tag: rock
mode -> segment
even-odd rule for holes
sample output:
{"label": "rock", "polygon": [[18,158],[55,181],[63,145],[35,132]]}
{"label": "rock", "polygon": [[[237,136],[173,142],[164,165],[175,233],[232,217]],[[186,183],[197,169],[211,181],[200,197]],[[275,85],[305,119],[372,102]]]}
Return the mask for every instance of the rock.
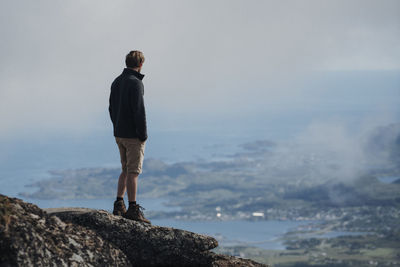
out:
{"label": "rock", "polygon": [[58,217],[50,216],[45,212],[33,204],[26,203],[16,198],[9,198],[0,194],[0,266],[132,266],[125,254],[118,248],[110,242],[105,242],[96,232],[78,225],[63,222]]}
{"label": "rock", "polygon": [[99,210],[68,208],[61,209],[50,209],[46,211],[60,218],[64,221],[80,225],[95,231],[104,239],[111,242],[121,249],[128,257],[131,262],[134,266],[265,266],[250,260],[247,260],[229,256],[215,254],[209,250],[218,246],[218,241],[211,237],[173,228],[156,226],[129,220],[119,216],[115,216],[105,211]]}
{"label": "rock", "polygon": [[119,216],[115,216],[105,211],[80,208],[66,208],[41,210],[36,206],[17,199],[0,195],[0,266],[216,266],[266,266],[253,261],[214,253],[209,250],[218,246],[217,241],[211,237],[173,228],[156,226],[125,219]]}

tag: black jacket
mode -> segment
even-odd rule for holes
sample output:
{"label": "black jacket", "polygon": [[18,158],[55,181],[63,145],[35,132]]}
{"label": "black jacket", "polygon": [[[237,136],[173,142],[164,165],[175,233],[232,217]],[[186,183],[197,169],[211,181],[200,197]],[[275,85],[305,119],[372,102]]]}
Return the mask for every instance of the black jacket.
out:
{"label": "black jacket", "polygon": [[142,141],[147,140],[147,134],[146,119],[143,95],[144,95],[144,87],[142,81],[144,75],[131,69],[125,68],[120,76],[115,79],[111,86],[111,90],[109,102],[109,109],[110,117],[113,123],[114,133],[114,137],[131,138],[137,138]]}

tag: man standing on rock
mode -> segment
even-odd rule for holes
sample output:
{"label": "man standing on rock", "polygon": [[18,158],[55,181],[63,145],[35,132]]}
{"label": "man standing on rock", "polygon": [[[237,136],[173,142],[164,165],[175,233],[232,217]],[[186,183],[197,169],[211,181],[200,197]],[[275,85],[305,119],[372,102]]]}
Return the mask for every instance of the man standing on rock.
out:
{"label": "man standing on rock", "polygon": [[[142,207],[136,203],[136,197],[138,177],[142,170],[145,145],[147,138],[147,132],[146,119],[143,95],[144,95],[144,87],[142,81],[144,75],[140,73],[145,59],[143,53],[139,51],[130,51],[125,59],[126,67],[121,74],[112,82],[109,103],[109,111],[113,126],[115,139],[119,149],[122,167],[122,171],[118,181],[117,198],[114,204],[113,214],[122,216],[129,219],[149,223],[151,222],[145,218],[142,211]],[[127,191],[129,203],[129,207],[127,212],[123,198],[125,191]]]}

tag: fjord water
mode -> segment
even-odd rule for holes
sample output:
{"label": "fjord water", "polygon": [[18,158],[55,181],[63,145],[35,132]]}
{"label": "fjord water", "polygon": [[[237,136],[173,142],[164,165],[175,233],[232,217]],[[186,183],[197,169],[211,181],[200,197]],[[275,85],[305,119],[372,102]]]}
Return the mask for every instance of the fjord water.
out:
{"label": "fjord water", "polygon": [[292,229],[294,229],[300,225],[307,223],[308,222],[288,221],[278,221],[274,220],[268,221],[245,221],[241,220],[231,221],[204,221],[198,222],[163,219],[151,221],[153,224],[177,228],[187,230],[194,232],[213,236],[217,239],[220,245],[225,246],[252,246],[267,249],[285,249],[285,248],[280,237]]}
{"label": "fjord water", "polygon": [[[120,168],[118,147],[117,149],[110,124],[107,120],[108,126],[107,131],[93,132],[76,136],[66,133],[60,133],[49,136],[30,136],[29,133],[6,139],[0,139],[0,193],[16,197],[21,192],[28,192],[34,189],[25,186],[31,183],[51,177],[48,171],[87,168]],[[225,159],[239,150],[241,144],[262,139],[284,139],[291,133],[298,131],[299,125],[295,123],[293,119],[288,118],[287,127],[276,127],[272,131],[267,124],[259,124],[257,119],[249,120],[238,128],[231,127],[237,122],[226,122],[216,127],[210,126],[202,130],[196,129],[155,130],[149,129],[149,138],[146,144],[145,159],[154,158],[168,163],[194,161],[202,160],[209,161]]]}
{"label": "fjord water", "polygon": [[[8,143],[5,151],[10,151],[6,156],[3,151],[0,173],[0,193],[14,197],[22,197],[17,193],[33,191],[36,189],[25,186],[50,177],[49,170],[86,168],[95,167],[119,167],[119,155],[113,138],[110,134],[96,137],[92,137],[84,140],[69,140],[62,142],[58,139],[44,142],[28,142]],[[285,249],[279,237],[296,227],[307,222],[283,221],[222,221],[217,219],[213,221],[183,221],[167,219],[152,220],[154,225],[173,227],[214,236],[222,246],[241,245],[255,246],[267,249]],[[262,138],[255,136],[240,137],[233,135],[213,136],[205,133],[196,135],[192,133],[162,132],[154,134],[153,142],[150,138],[146,148],[146,157],[161,159],[167,162],[172,162],[206,160],[224,160],[241,149],[239,145],[244,143],[253,141]],[[33,203],[42,208],[65,207],[85,207],[111,211],[114,199],[111,195],[108,199],[74,199],[70,200],[50,199],[36,199],[22,198],[26,201]],[[149,211],[172,211],[180,208],[165,206],[166,199],[140,199],[141,204]],[[194,137],[197,142],[192,142]]]}
{"label": "fjord water", "polygon": [[[32,199],[21,197],[19,192],[30,192],[36,190],[26,185],[45,179],[50,178],[49,170],[86,168],[95,167],[119,167],[119,156],[117,148],[111,135],[100,135],[80,140],[57,138],[50,140],[33,142],[29,141],[19,142],[11,142],[4,144],[1,157],[0,180],[0,193],[13,197],[18,197],[35,204],[42,208],[77,206],[99,209],[111,210],[114,199],[111,197],[107,199],[76,199],[70,200],[48,199]],[[257,136],[238,137],[233,135],[211,135],[204,133],[200,134],[177,132],[154,133],[153,138],[148,141],[146,149],[146,157],[159,159],[170,162],[205,160],[222,160],[240,149],[239,145],[243,143],[253,141]],[[242,221],[224,221],[202,222],[167,220],[155,220],[152,224],[173,227],[215,236],[222,245],[247,244],[272,249],[284,249],[278,237],[299,224],[298,222],[290,222],[262,221],[258,222]],[[171,210],[178,209],[164,206],[166,199],[141,199],[141,203],[148,211]]]}
{"label": "fjord water", "polygon": [[[25,187],[31,183],[51,177],[48,171],[57,170],[88,168],[119,168],[119,153],[112,134],[108,133],[78,138],[65,136],[37,139],[24,138],[23,141],[18,140],[1,142],[0,159],[0,193],[16,197],[21,192],[28,192],[35,189]],[[169,131],[171,132],[153,132],[146,145],[145,157],[159,159],[168,163],[184,161],[202,160],[213,160],[222,158],[235,152],[241,143],[249,141],[251,137],[242,138],[233,136],[213,136],[206,134],[200,134]]]}

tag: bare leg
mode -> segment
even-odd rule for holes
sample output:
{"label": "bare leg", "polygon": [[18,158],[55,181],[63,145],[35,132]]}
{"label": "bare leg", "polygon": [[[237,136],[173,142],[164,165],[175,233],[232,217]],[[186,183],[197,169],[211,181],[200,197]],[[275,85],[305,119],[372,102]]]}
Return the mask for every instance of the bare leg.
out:
{"label": "bare leg", "polygon": [[126,185],[127,189],[128,197],[129,202],[136,201],[137,184],[138,178],[138,174],[136,173],[128,173],[127,176],[127,181]]}
{"label": "bare leg", "polygon": [[118,184],[118,188],[117,197],[123,198],[124,195],[127,187],[127,174],[125,172],[121,172],[121,173],[119,177]]}

